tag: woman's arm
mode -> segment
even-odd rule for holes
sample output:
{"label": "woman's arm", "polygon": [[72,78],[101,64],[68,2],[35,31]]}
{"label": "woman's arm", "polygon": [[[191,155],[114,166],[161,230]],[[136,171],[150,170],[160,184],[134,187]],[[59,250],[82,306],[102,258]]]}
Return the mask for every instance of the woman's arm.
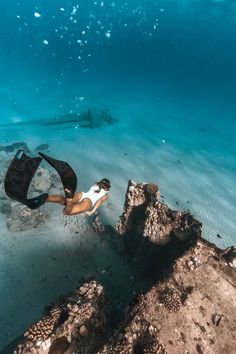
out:
{"label": "woman's arm", "polygon": [[106,196],[101,197],[95,204],[91,211],[86,212],[86,214],[90,216],[95,213],[95,212],[101,205],[103,203],[108,199],[108,195],[104,195]]}

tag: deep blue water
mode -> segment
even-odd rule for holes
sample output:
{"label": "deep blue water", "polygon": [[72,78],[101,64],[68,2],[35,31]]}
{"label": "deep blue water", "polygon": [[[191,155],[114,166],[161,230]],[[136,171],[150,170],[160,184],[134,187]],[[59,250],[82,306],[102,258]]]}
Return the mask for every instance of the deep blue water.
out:
{"label": "deep blue water", "polygon": [[[8,1],[2,0],[0,5],[1,15],[1,82],[20,84],[20,80],[34,82],[34,86],[47,87],[50,80],[56,91],[65,90],[70,87],[72,81],[82,86],[88,77],[104,79],[108,78],[116,84],[142,86],[151,92],[159,89],[180,95],[186,95],[186,99],[193,99],[192,96],[202,100],[209,96],[216,101],[221,97],[227,105],[224,110],[226,115],[229,110],[235,109],[235,39],[236,35],[235,20],[236,5],[234,1],[103,1],[30,1]],[[36,18],[33,13],[37,13],[41,16]],[[49,44],[42,44],[46,40]]]}
{"label": "deep blue water", "polygon": [[[104,205],[100,211],[104,221],[113,225],[121,213],[128,179],[157,182],[168,203],[172,208],[188,209],[203,222],[203,236],[221,247],[226,247],[235,243],[236,221],[236,142],[236,1],[226,0],[204,1],[178,0],[174,1],[116,0],[91,1],[1,0],[0,5],[1,22],[0,31],[0,146],[24,140],[32,150],[41,143],[49,143],[51,155],[69,161],[79,175],[79,188],[84,189],[104,175],[112,180],[112,188],[109,207]],[[37,318],[53,293],[54,297],[65,289],[57,285],[53,288],[40,293],[37,277],[44,278],[39,269],[32,276],[32,291],[25,270],[28,266],[21,260],[43,248],[49,243],[48,252],[57,252],[56,219],[51,224],[31,233],[9,233],[5,226],[5,220],[2,215],[1,242],[4,247],[0,259],[2,265],[0,279],[3,307],[10,309],[0,315],[2,331],[1,347],[19,334]],[[91,107],[110,109],[119,122],[111,126],[94,129],[81,129],[73,124],[47,127],[32,124],[32,120],[54,119],[60,115],[83,111]],[[27,302],[32,308],[32,314],[23,319],[13,292],[14,287],[18,287],[19,302],[27,296]],[[60,246],[69,243],[73,246],[73,235],[64,237],[59,226]],[[72,259],[69,265],[65,256],[65,267],[71,268],[78,263]],[[76,273],[66,290],[73,289],[76,277]],[[37,301],[37,293],[41,294],[40,306]],[[18,122],[30,122],[21,127]],[[35,245],[32,237],[38,237]],[[1,164],[1,173],[6,166]],[[1,161],[7,157],[2,153]]]}

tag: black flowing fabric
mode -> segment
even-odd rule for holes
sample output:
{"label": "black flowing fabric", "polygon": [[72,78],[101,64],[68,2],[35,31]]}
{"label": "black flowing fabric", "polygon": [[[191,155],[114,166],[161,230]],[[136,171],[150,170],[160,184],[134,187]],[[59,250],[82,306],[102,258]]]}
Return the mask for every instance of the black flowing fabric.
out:
{"label": "black flowing fabric", "polygon": [[4,182],[5,192],[10,198],[18,201],[32,209],[36,209],[46,202],[48,194],[46,193],[30,199],[27,199],[27,195],[30,184],[33,177],[38,167],[42,160],[41,157],[32,158],[27,156],[22,149],[19,149],[10,164],[5,177]]}
{"label": "black flowing fabric", "polygon": [[44,154],[39,152],[39,155],[43,157],[58,173],[61,179],[64,189],[66,197],[69,198],[73,197],[77,187],[77,177],[75,173],[71,167],[67,162],[59,160],[54,159]]}
{"label": "black flowing fabric", "polygon": [[77,178],[75,173],[68,163],[66,162],[54,159],[42,153],[38,153],[42,156],[34,158],[28,156],[24,153],[22,149],[19,149],[15,155],[8,168],[4,181],[4,186],[6,194],[12,199],[16,200],[27,206],[32,209],[36,209],[45,203],[48,196],[47,192],[31,199],[27,199],[27,195],[31,181],[42,160],[45,159],[58,173],[61,179],[65,192],[66,197],[73,197],[76,190],[77,184]]}

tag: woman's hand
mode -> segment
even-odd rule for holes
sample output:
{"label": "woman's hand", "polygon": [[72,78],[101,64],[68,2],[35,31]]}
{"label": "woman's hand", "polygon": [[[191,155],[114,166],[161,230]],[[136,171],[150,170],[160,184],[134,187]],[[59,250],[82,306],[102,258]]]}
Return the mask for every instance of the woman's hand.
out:
{"label": "woman's hand", "polygon": [[92,210],[85,212],[85,214],[89,216],[93,215],[103,202],[107,200],[108,198],[108,196],[106,195],[102,197],[95,203],[95,204]]}

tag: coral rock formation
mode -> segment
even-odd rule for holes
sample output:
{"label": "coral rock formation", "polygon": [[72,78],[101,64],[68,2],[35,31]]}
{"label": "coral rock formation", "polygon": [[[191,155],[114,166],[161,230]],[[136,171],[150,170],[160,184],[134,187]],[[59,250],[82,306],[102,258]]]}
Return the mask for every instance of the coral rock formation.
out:
{"label": "coral rock formation", "polygon": [[198,237],[201,232],[201,224],[188,212],[180,212],[172,210],[165,204],[161,203],[158,199],[159,197],[158,186],[154,184],[138,184],[131,180],[130,179],[128,186],[124,208],[124,212],[117,224],[117,230],[122,235],[127,235],[131,230],[142,237],[147,237],[152,243],[159,244],[164,244],[168,242],[171,237],[175,236],[180,239],[184,240],[194,236]]}
{"label": "coral rock formation", "polygon": [[[176,261],[171,274],[164,280],[156,284],[144,295],[139,296],[134,306],[127,311],[123,320],[101,352],[105,354],[112,353],[160,353],[179,354],[187,353],[230,354],[234,353],[236,344],[236,324],[234,314],[236,310],[236,274],[233,266],[224,260],[224,252],[200,238],[194,248],[190,248],[183,256]],[[146,323],[152,330],[153,340],[159,343],[159,349],[144,349],[137,338],[146,338],[147,334],[140,323]],[[195,259],[197,265],[191,269],[187,266],[190,259]],[[138,325],[138,331],[134,331]]]}
{"label": "coral rock formation", "polygon": [[110,228],[102,226],[99,220],[95,220],[95,226],[98,233],[103,233],[119,247],[123,243],[123,250],[134,266],[139,266],[141,272],[146,268],[148,276],[153,276],[153,286],[144,294],[139,294],[134,302],[126,310],[121,320],[111,334],[112,321],[108,314],[102,286],[93,281],[84,284],[70,296],[63,300],[40,321],[25,333],[26,341],[16,349],[15,354],[59,354],[64,353],[97,354],[166,354],[200,353],[215,354],[231,354],[235,352],[236,342],[236,323],[234,314],[236,310],[236,250],[233,246],[223,251],[201,238],[201,223],[194,219],[189,213],[172,210],[166,205],[158,201],[159,194],[157,186],[152,184],[140,184],[130,181],[128,187],[123,214],[117,224],[118,233]]}
{"label": "coral rock formation", "polygon": [[177,291],[170,288],[164,288],[162,292],[161,290],[159,301],[169,310],[175,312],[179,310],[181,306],[181,301],[179,293]]}
{"label": "coral rock formation", "polygon": [[105,301],[103,287],[94,281],[83,284],[80,288],[67,297],[62,300],[45,316],[41,320],[35,324],[24,334],[25,338],[25,342],[19,345],[13,354],[24,354],[29,353],[33,354],[60,353],[64,353],[70,350],[75,352],[91,354],[96,353],[101,346],[105,341],[109,329],[107,326],[108,323],[107,318],[108,307]]}
{"label": "coral rock formation", "polygon": [[154,184],[142,183],[136,183],[130,179],[128,186],[126,197],[123,209],[124,211],[117,224],[116,228],[123,242],[123,246],[125,250],[132,258],[138,270],[148,276],[152,275],[158,279],[173,263],[176,258],[181,256],[187,249],[196,243],[201,234],[202,228],[202,224],[192,216],[189,212],[172,210],[165,204],[159,201],[159,194],[158,186]]}
{"label": "coral rock formation", "polygon": [[111,354],[109,353],[118,354],[125,354],[142,353],[149,354],[153,353],[158,354],[166,354],[166,351],[160,341],[158,334],[158,330],[147,321],[140,319],[137,315],[134,320],[125,327],[120,329],[116,330],[113,336],[109,341],[99,353],[100,354]]}

